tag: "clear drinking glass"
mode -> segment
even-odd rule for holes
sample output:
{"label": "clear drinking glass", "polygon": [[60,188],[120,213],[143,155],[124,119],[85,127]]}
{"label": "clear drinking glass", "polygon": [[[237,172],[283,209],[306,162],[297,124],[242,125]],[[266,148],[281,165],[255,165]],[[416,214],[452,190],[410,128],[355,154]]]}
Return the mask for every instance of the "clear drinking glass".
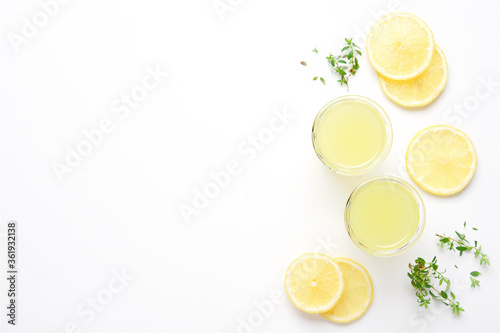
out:
{"label": "clear drinking glass", "polygon": [[312,130],[312,140],[315,152],[321,161],[330,169],[337,173],[345,175],[357,175],[367,173],[382,163],[388,154],[392,144],[392,128],[389,118],[381,106],[366,97],[354,95],[347,95],[332,100],[319,111],[315,119]]}
{"label": "clear drinking glass", "polygon": [[425,224],[425,209],[422,199],[414,187],[402,179],[391,176],[382,176],[373,178],[359,185],[351,194],[347,202],[344,215],[347,232],[354,243],[365,252],[378,256],[394,256],[407,250],[416,243],[423,231]]}

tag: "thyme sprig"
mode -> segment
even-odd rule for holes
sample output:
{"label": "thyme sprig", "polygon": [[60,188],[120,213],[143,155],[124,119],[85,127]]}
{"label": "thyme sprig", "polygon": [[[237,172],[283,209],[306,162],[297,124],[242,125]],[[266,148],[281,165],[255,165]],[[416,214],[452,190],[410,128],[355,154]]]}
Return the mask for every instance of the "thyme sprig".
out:
{"label": "thyme sprig", "polygon": [[[458,316],[460,313],[465,311],[460,305],[453,292],[449,291],[450,287],[450,280],[444,276],[445,271],[440,272],[436,257],[433,258],[431,262],[427,263],[424,259],[419,257],[415,261],[415,265],[409,264],[410,272],[407,274],[411,281],[412,286],[417,289],[416,293],[418,305],[424,307],[427,309],[432,299],[440,302],[451,308],[452,312]],[[447,286],[444,290],[440,287],[443,283]],[[438,286],[436,287],[434,281],[438,281]]]}
{"label": "thyme sprig", "polygon": [[361,56],[362,54],[359,47],[352,41],[353,37],[349,39],[345,38],[345,42],[344,46],[341,51],[340,55],[335,56],[330,53],[326,58],[329,62],[332,67],[332,70],[340,76],[340,79],[336,81],[342,85],[340,86],[346,85],[349,90],[348,81],[349,77],[354,76],[359,68],[359,64],[357,56]]}
{"label": "thyme sprig", "polygon": [[[437,237],[439,237],[439,241],[438,245],[442,248],[446,248],[452,251],[458,251],[460,256],[465,252],[474,251],[474,258],[480,257],[480,265],[490,265],[489,256],[483,252],[481,247],[475,239],[473,244],[467,240],[465,233],[460,233],[457,231],[455,231],[457,238],[453,238],[448,236],[436,234]],[[464,222],[464,228],[466,228],[466,222]],[[477,228],[473,228],[473,230],[477,231]]]}
{"label": "thyme sprig", "polygon": [[[331,66],[332,72],[336,74],[340,77],[337,81],[342,86],[346,86],[349,91],[349,86],[348,82],[350,77],[355,75],[359,69],[359,65],[358,56],[362,56],[362,52],[360,51],[360,47],[353,42],[353,38],[344,38],[345,42],[343,47],[339,55],[335,56],[330,53],[326,58]],[[322,77],[315,76],[312,81],[316,81],[319,79],[325,86],[327,81]],[[311,52],[318,54],[319,51],[315,48]],[[308,66],[304,61],[300,61],[303,66]]]}
{"label": "thyme sprig", "polygon": [[[417,258],[414,265],[409,264],[410,271],[407,274],[411,280],[411,284],[416,289],[417,303],[427,309],[432,298],[450,307],[453,313],[459,316],[460,312],[465,311],[457,300],[453,292],[449,291],[450,287],[450,280],[444,276],[445,270],[440,272],[436,256],[428,263],[422,258]],[[453,251],[458,251],[461,257],[464,252],[473,251],[475,258],[480,258],[479,265],[490,265],[489,259],[488,255],[483,252],[481,247],[475,240],[473,243],[468,240],[465,234],[455,231],[457,238],[436,234],[439,238],[438,247]],[[477,271],[472,271],[469,275],[471,283],[471,288],[480,287],[480,282],[477,278],[481,273]],[[443,282],[446,286],[445,290],[438,290],[439,286],[443,285]],[[475,231],[479,230],[476,228],[471,228]],[[454,268],[459,269],[455,263]],[[466,228],[466,222],[464,222],[464,228]],[[437,281],[439,283],[436,288]]]}

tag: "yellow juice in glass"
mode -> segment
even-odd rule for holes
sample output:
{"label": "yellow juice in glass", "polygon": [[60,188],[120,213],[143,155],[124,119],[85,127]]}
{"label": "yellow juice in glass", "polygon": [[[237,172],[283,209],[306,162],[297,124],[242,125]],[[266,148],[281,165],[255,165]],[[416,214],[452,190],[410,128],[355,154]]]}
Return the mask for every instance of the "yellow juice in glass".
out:
{"label": "yellow juice in glass", "polygon": [[425,224],[425,210],[421,199],[417,191],[409,184],[402,180],[395,177],[377,177],[358,186],[351,195],[346,206],[345,215],[346,228],[351,238],[357,246],[369,253],[381,256],[391,256],[402,252],[414,244],[422,232]]}
{"label": "yellow juice in glass", "polygon": [[320,110],[313,125],[313,143],[316,153],[322,162],[331,169],[342,174],[360,174],[370,171],[382,162],[389,152],[392,141],[392,129],[389,119],[383,109],[371,100],[361,96],[345,96],[333,100]]}

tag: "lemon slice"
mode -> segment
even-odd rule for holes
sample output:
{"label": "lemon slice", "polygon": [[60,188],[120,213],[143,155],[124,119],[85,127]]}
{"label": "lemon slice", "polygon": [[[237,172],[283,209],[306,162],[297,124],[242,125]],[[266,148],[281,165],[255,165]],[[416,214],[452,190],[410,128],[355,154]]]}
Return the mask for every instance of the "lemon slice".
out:
{"label": "lemon slice", "polygon": [[413,14],[401,13],[396,13],[387,15],[376,22],[370,31],[367,38],[366,47],[368,58],[378,73],[390,79],[397,80],[405,80],[413,78],[424,72],[430,64],[434,49],[434,38],[432,32],[424,22]]}
{"label": "lemon slice", "polygon": [[343,292],[341,298],[333,308],[327,312],[320,314],[324,317],[335,322],[346,323],[355,320],[365,313],[372,301],[373,297],[373,288],[370,276],[364,267],[352,260],[345,258],[335,258],[334,260],[340,267],[345,282]]}
{"label": "lemon slice", "polygon": [[323,254],[317,253],[309,253],[301,256],[291,263],[286,273],[285,280],[285,289],[292,303],[299,309],[309,313],[320,313],[330,310],[337,302],[341,296],[344,284],[341,271],[338,264],[334,262],[332,258]]}
{"label": "lemon slice", "polygon": [[423,73],[412,79],[406,80],[392,80],[379,75],[379,81],[384,92],[391,100],[400,105],[408,107],[413,107],[426,105],[432,102],[441,92],[445,87],[448,77],[448,68],[445,56],[441,49],[436,44],[430,65]]}
{"label": "lemon slice", "polygon": [[426,128],[417,133],[410,143],[406,155],[406,166],[409,174],[414,181],[423,189],[431,193],[438,195],[450,195],[459,192],[466,187],[471,180],[475,172],[477,165],[477,155],[472,142],[466,134],[459,130],[453,127],[445,125],[439,125]]}

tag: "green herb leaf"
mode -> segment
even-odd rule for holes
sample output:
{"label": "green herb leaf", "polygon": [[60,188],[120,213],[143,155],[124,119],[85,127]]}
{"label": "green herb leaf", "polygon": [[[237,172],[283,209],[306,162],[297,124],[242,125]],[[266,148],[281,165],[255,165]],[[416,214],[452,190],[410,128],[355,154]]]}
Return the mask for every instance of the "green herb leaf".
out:
{"label": "green herb leaf", "polygon": [[[451,289],[451,282],[445,275],[446,269],[440,272],[437,258],[435,255],[429,263],[423,257],[416,257],[414,266],[410,263],[408,266],[410,270],[408,274],[412,286],[416,291],[418,305],[427,308],[432,299],[450,307],[452,313],[458,316],[465,311],[456,299],[456,296]],[[473,250],[475,258],[480,257],[480,265],[490,265],[489,258],[486,254],[482,252],[482,247],[477,244],[474,240],[474,247],[467,239],[465,234],[456,231],[457,238],[436,234],[439,240],[438,245],[443,248],[446,243],[446,249],[453,251],[458,251],[461,255],[465,252]],[[482,274],[478,271],[472,271],[469,276],[472,288],[480,287],[480,281],[475,278]],[[447,284],[445,289],[438,291],[443,284]],[[455,263],[454,268],[459,269]],[[466,222],[463,226],[466,227]]]}
{"label": "green herb leaf", "polygon": [[313,52],[318,53],[318,51],[315,47],[312,51]]}
{"label": "green herb leaf", "polygon": [[[450,290],[451,299],[449,299],[446,291],[448,291],[450,286],[450,281],[443,275],[446,271],[440,272],[438,270],[437,257],[432,259],[429,265],[426,265],[425,259],[418,257],[420,258],[415,259],[415,265],[409,264],[408,266],[411,271],[407,274],[411,281],[411,285],[416,289],[417,303],[421,306],[427,309],[432,299],[434,299],[450,307],[453,313],[458,315],[460,311],[463,311],[460,306],[459,302],[455,300],[455,296]],[[430,277],[431,275],[440,281],[440,284],[446,283],[446,290],[438,291],[432,284]]]}
{"label": "green herb leaf", "polygon": [[[340,55],[334,57],[330,52],[330,55],[325,59],[329,60],[330,65],[332,66],[333,72],[338,74],[340,78],[336,81],[342,85],[340,86],[346,85],[349,91],[348,80],[350,76],[354,76],[359,68],[359,63],[355,55],[363,55],[360,51],[353,48],[360,48],[352,42],[353,38],[344,38],[345,44],[341,50]],[[343,53],[347,51],[347,54]]]}
{"label": "green herb leaf", "polygon": [[325,79],[321,77],[320,76],[320,80],[325,86],[326,84]]}
{"label": "green herb leaf", "polygon": [[314,77],[313,80],[317,80],[318,78],[319,77]]}
{"label": "green herb leaf", "polygon": [[477,286],[480,287],[480,284],[478,280],[473,278],[474,277],[470,277],[471,283],[471,287],[474,288]]}
{"label": "green herb leaf", "polygon": [[[455,233],[459,239],[455,239],[450,237],[446,237],[443,235],[436,234],[437,237],[439,237],[439,243],[441,248],[444,248],[443,244],[448,244],[448,249],[454,251],[456,250],[459,251],[459,255],[462,256],[464,252],[473,250],[474,254],[474,258],[480,258],[480,265],[490,265],[488,255],[482,252],[482,248],[477,241],[474,241],[474,245],[473,247],[467,238],[465,234],[460,233],[456,230]],[[464,222],[464,227],[466,227],[466,222]],[[477,227],[472,229],[477,230]]]}

